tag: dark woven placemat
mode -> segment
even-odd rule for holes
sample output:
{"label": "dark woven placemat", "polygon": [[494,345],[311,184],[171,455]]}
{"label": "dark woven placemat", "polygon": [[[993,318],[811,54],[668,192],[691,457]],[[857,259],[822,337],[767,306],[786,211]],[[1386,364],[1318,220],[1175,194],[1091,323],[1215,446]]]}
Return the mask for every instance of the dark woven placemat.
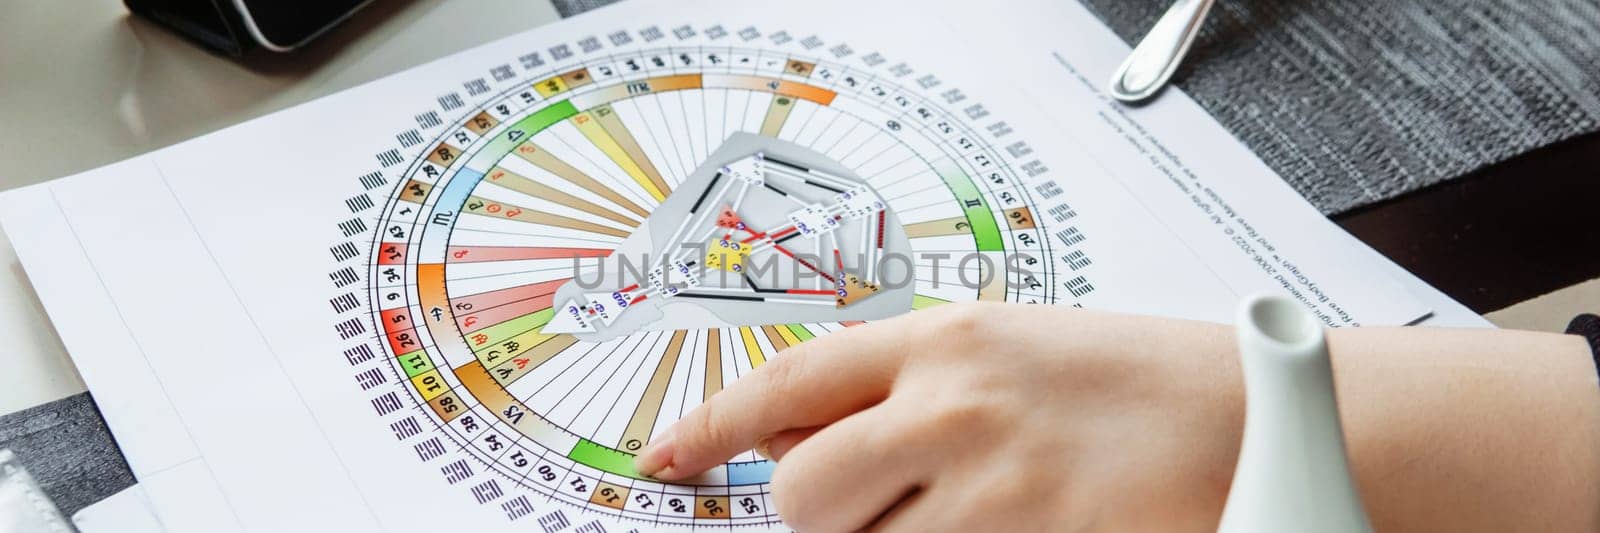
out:
{"label": "dark woven placemat", "polygon": [[[1321,1],[1219,0],[1176,82],[1324,213],[1332,214],[1385,200],[1577,135],[1600,129],[1600,3],[1593,0],[1447,0]],[[1171,0],[1082,0],[1128,42],[1142,36]]]}
{"label": "dark woven placemat", "polygon": [[10,448],[66,516],[84,507],[131,485],[136,481],[108,431],[89,393],[82,393],[0,417],[0,448]]}
{"label": "dark woven placemat", "polygon": [[[1551,143],[1600,129],[1600,3],[1595,0],[1411,0],[1347,1],[1218,0],[1187,61],[1174,81],[1324,213],[1334,214],[1398,196]],[[1173,0],[1081,0],[1130,44],[1143,35]],[[612,0],[552,0],[564,17],[607,4]]]}

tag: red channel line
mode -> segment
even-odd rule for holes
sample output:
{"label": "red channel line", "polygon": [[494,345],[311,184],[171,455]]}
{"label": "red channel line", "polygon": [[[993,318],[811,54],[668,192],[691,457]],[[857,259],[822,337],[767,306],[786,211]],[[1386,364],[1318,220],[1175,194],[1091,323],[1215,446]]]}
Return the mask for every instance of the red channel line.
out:
{"label": "red channel line", "polygon": [[832,290],[802,289],[789,289],[785,292],[788,294],[805,295],[830,295],[828,296],[836,295],[836,291]]}
{"label": "red channel line", "polygon": [[752,236],[741,242],[743,243],[747,243],[764,237],[773,240],[775,240],[795,231],[797,228],[791,225],[771,233],[753,232]]}
{"label": "red channel line", "polygon": [[883,249],[884,230],[886,215],[886,211],[878,211],[878,220],[876,240],[876,246],[879,250]]}
{"label": "red channel line", "polygon": [[790,251],[780,245],[774,244],[774,248],[809,269],[831,282],[838,282],[834,277],[825,272],[821,271],[813,265],[806,261],[797,257]]}

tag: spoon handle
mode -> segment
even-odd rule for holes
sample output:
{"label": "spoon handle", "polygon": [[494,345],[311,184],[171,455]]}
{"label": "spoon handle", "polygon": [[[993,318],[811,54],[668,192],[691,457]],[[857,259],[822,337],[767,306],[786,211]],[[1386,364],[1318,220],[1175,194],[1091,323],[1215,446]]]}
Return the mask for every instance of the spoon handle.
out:
{"label": "spoon handle", "polygon": [[1146,99],[1163,87],[1181,62],[1195,38],[1214,0],[1178,0],[1163,15],[1134,49],[1112,78],[1109,89],[1113,97],[1126,102],[1136,102]]}

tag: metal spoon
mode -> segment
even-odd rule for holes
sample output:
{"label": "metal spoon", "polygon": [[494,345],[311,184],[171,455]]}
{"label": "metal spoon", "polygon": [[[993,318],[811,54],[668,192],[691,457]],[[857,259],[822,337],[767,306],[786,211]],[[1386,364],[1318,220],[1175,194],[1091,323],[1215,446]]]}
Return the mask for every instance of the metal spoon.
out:
{"label": "metal spoon", "polygon": [[1194,40],[1215,0],[1178,0],[1163,15],[1134,49],[1110,80],[1109,91],[1114,98],[1131,103],[1142,101],[1159,91],[1167,82],[1175,71]]}

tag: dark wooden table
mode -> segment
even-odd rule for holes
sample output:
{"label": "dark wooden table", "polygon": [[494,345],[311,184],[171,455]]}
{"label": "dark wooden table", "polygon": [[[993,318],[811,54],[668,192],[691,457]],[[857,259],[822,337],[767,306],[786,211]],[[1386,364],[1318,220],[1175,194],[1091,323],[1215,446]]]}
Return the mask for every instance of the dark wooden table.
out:
{"label": "dark wooden table", "polygon": [[1552,145],[1477,171],[1470,175],[1332,218],[1345,229],[1423,279],[1480,314],[1496,310],[1586,280],[1600,277],[1600,132]]}

